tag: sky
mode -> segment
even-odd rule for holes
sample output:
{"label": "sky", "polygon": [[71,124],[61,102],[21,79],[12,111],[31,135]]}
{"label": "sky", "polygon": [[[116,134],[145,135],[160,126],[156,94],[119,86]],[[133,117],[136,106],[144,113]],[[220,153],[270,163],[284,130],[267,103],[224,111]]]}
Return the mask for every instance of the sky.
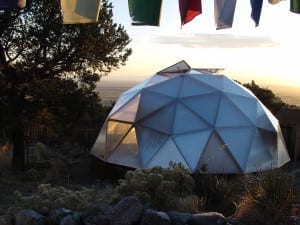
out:
{"label": "sky", "polygon": [[259,26],[255,27],[254,21],[250,17],[251,9],[249,0],[241,0],[237,1],[232,29],[215,30],[213,0],[202,0],[202,13],[187,24],[181,27],[178,0],[163,0],[160,22],[160,26],[132,26],[128,8],[128,0],[111,0],[113,7],[114,21],[124,26],[131,39],[130,46],[133,52],[126,64],[102,79],[109,80],[141,81],[161,70],[184,59],[192,68],[224,68],[221,73],[231,78],[244,83],[254,81],[259,84],[268,85],[283,85],[300,86],[300,71],[299,67],[300,39],[300,14],[296,14],[289,11],[290,1],[286,0],[274,5],[264,0]]}

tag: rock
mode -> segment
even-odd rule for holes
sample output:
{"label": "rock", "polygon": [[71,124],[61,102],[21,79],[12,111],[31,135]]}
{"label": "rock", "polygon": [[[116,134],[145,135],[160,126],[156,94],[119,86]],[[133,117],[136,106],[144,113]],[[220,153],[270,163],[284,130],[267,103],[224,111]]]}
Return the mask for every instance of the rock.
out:
{"label": "rock", "polygon": [[137,198],[133,196],[130,196],[123,199],[114,206],[110,214],[110,225],[131,225],[137,222],[141,218],[143,210],[143,206],[138,198]]}
{"label": "rock", "polygon": [[45,207],[42,208],[37,210],[37,213],[41,214],[39,215],[47,216],[48,215],[50,211],[49,208]]}
{"label": "rock", "polygon": [[109,224],[109,216],[112,209],[112,206],[105,204],[98,203],[91,206],[88,209],[81,213],[81,219],[83,224],[86,225],[102,224],[104,225]]}
{"label": "rock", "polygon": [[47,216],[46,219],[46,224],[49,225],[59,225],[60,221],[65,217],[72,214],[72,211],[67,209],[61,208],[59,209],[51,210]]}
{"label": "rock", "polygon": [[172,224],[173,225],[185,225],[190,218],[191,218],[192,214],[188,213],[183,213],[175,211],[171,211],[167,212],[167,213],[171,220]]}
{"label": "rock", "polygon": [[75,212],[74,211],[72,215],[68,215],[63,218],[60,222],[59,224],[62,225],[81,225],[80,215],[77,213]]}
{"label": "rock", "polygon": [[15,225],[44,225],[45,223],[45,217],[39,214],[35,211],[30,209],[25,209],[27,210],[21,210],[16,213],[15,214]]}
{"label": "rock", "polygon": [[0,225],[12,225],[13,223],[13,217],[9,215],[3,215],[1,216],[0,217]]}
{"label": "rock", "polygon": [[96,216],[85,218],[87,219],[83,221],[83,225],[110,225],[110,221],[109,216],[105,215],[96,215]]}
{"label": "rock", "polygon": [[193,214],[188,220],[186,224],[191,225],[226,225],[227,221],[227,220],[222,214],[215,212],[206,212],[208,213]]}
{"label": "rock", "polygon": [[155,211],[151,209],[148,209],[143,213],[141,221],[141,225],[154,225],[152,224],[159,225],[171,225],[171,220],[169,216],[165,212],[161,212]]}

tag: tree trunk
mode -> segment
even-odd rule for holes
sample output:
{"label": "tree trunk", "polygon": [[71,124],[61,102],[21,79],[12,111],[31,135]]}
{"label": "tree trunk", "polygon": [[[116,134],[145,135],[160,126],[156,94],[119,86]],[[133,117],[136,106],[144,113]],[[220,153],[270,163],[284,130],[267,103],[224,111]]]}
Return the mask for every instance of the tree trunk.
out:
{"label": "tree trunk", "polygon": [[25,153],[24,136],[24,132],[23,125],[21,119],[19,119],[15,124],[12,130],[12,137],[13,151],[12,168],[16,170],[21,170],[22,172],[25,168]]}

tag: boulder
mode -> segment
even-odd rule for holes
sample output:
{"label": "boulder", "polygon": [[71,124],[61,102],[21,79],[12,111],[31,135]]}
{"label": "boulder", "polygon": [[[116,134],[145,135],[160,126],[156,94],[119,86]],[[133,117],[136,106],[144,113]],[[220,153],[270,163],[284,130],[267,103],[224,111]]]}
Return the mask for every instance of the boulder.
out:
{"label": "boulder", "polygon": [[192,214],[188,213],[183,213],[175,211],[171,211],[167,212],[167,213],[171,220],[172,224],[173,225],[185,225],[190,218],[191,218]]}
{"label": "boulder", "polygon": [[139,221],[142,215],[143,211],[143,206],[139,199],[133,196],[129,196],[124,198],[115,205],[112,209],[110,215],[110,225],[131,225]]}
{"label": "boulder", "polygon": [[81,222],[79,213],[73,212],[73,214],[72,215],[68,215],[66,216],[61,220],[59,225],[81,225]]}
{"label": "boulder", "polygon": [[96,216],[86,218],[86,219],[82,221],[82,224],[85,225],[110,225],[110,221],[109,216],[105,215],[94,215]]}
{"label": "boulder", "polygon": [[46,216],[48,215],[50,211],[49,208],[45,207],[38,209],[35,211],[41,215]]}
{"label": "boulder", "polygon": [[13,217],[10,215],[3,215],[1,216],[0,217],[0,225],[12,225],[13,223]]}
{"label": "boulder", "polygon": [[143,213],[141,221],[141,225],[154,225],[152,224],[159,225],[171,225],[171,220],[169,216],[165,212],[161,212],[155,211],[151,209],[148,209]]}
{"label": "boulder", "polygon": [[59,225],[61,220],[68,215],[71,215],[72,213],[72,211],[64,208],[59,208],[61,209],[55,209],[50,211],[46,217],[46,225]]}
{"label": "boulder", "polygon": [[35,211],[30,209],[24,209],[26,210],[21,210],[16,213],[15,214],[15,225],[44,225],[45,223],[45,217],[39,214]]}
{"label": "boulder", "polygon": [[186,224],[189,225],[225,225],[227,224],[227,220],[221,213],[213,212],[206,212],[208,213],[193,214],[188,220]]}
{"label": "boulder", "polygon": [[105,204],[99,203],[91,206],[87,209],[81,213],[81,220],[84,225],[91,225],[98,224],[102,224],[104,225],[109,224],[109,216],[111,212],[112,208],[112,206]]}

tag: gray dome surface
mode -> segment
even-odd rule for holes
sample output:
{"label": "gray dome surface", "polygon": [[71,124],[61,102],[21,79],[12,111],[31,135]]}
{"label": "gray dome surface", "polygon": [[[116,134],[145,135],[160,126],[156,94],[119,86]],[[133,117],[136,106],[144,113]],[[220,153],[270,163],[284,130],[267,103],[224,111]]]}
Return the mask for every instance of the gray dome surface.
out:
{"label": "gray dome surface", "polygon": [[144,168],[157,166],[168,167],[170,162],[181,163],[193,173],[244,173],[267,170],[280,167],[290,160],[278,122],[268,109],[255,97],[253,93],[241,85],[223,75],[215,75],[192,70],[184,61],[159,72],[120,95],[116,103],[108,116],[92,149],[91,154],[107,162],[137,168]]}

